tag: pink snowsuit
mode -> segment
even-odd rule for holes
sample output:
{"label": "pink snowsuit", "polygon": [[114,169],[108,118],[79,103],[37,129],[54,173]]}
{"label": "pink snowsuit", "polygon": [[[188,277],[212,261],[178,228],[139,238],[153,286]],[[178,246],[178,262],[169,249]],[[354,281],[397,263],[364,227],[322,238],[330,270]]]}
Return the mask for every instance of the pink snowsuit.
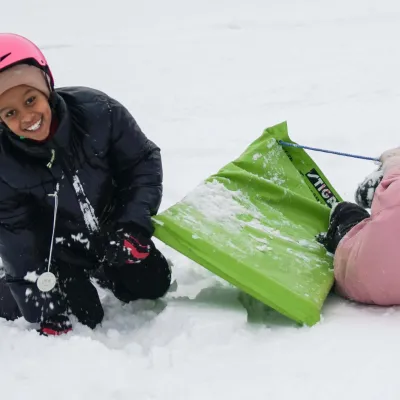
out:
{"label": "pink snowsuit", "polygon": [[371,210],[371,217],[364,220],[349,231],[338,244],[334,259],[334,273],[338,292],[345,297],[363,303],[387,306],[400,304],[400,165],[396,164],[386,171],[381,182],[377,188],[373,200]]}

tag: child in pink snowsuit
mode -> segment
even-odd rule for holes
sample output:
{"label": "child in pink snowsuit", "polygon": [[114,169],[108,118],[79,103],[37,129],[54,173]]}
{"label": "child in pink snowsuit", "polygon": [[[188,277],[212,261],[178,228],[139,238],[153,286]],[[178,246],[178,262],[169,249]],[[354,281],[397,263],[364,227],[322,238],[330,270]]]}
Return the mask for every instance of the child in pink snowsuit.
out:
{"label": "child in pink snowsuit", "polygon": [[[367,177],[357,190],[356,197],[357,204],[345,202],[338,204],[332,212],[330,219],[330,226],[325,238],[324,244],[328,251],[334,252],[334,271],[337,292],[347,298],[362,303],[387,306],[400,304],[400,148],[384,152],[380,158],[382,164],[379,170]],[[371,208],[371,216],[364,208]]]}

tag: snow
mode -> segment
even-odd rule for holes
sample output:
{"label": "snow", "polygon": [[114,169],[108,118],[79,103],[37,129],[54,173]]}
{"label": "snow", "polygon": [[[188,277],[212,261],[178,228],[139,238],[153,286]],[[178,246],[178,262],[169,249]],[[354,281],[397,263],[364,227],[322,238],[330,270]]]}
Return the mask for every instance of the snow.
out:
{"label": "snow", "polygon": [[[246,199],[240,191],[233,191],[227,190],[223,184],[215,180],[212,181],[204,183],[198,186],[185,197],[185,202],[193,207],[210,220],[222,223],[223,225],[227,224],[231,221],[235,226],[240,225],[240,221],[237,221],[235,217],[250,212],[238,201]],[[258,217],[260,218],[263,216],[256,210],[254,210],[255,213],[254,217]],[[225,204],[222,210],[221,208],[221,204]]]}
{"label": "snow", "polygon": [[24,280],[35,283],[37,280],[39,276],[37,275],[36,271],[31,271],[33,272],[29,272],[25,275]]}
{"label": "snow", "polygon": [[[253,0],[132,1],[96,2],[35,0],[35,8],[26,0],[22,0],[17,7],[8,7],[2,11],[2,31],[13,31],[30,37],[43,48],[52,67],[57,86],[74,85],[91,86],[109,93],[129,108],[146,134],[161,147],[165,174],[163,209],[182,199],[205,178],[236,157],[268,127],[287,119],[291,138],[300,144],[377,157],[385,150],[398,145],[398,112],[400,105],[400,58],[398,54],[398,39],[400,32],[400,4],[394,0],[338,0],[334,2]],[[161,301],[141,301],[123,306],[110,295],[102,292],[106,316],[102,326],[94,331],[74,322],[74,331],[65,337],[53,338],[39,337],[31,325],[21,319],[15,322],[0,321],[0,387],[2,399],[13,400],[44,398],[110,400],[141,399],[242,399],[246,398],[291,399],[397,399],[400,387],[397,375],[400,319],[398,307],[384,308],[357,305],[330,295],[323,310],[321,322],[312,328],[300,327],[226,284],[219,278],[158,242],[158,246],[173,262],[178,288]],[[314,152],[309,152],[344,199],[352,200],[356,185],[377,167],[373,163]]]}
{"label": "snow", "polygon": [[[214,250],[225,252],[227,244],[238,260],[248,264],[249,257],[272,249],[268,244],[272,241],[280,243],[283,241],[287,243],[296,244],[306,248],[320,248],[312,235],[305,231],[303,225],[293,223],[280,211],[268,205],[268,217],[264,216],[244,191],[238,190],[228,190],[219,180],[213,179],[202,183],[183,198],[178,207],[173,210],[168,210],[164,217],[170,217],[177,222],[180,227],[192,232],[195,239],[202,239],[206,241],[212,238]],[[311,270],[318,265],[312,263],[321,260],[318,253],[310,254],[314,259],[305,256],[294,250],[292,260],[294,264],[299,260],[308,261]],[[258,258],[252,257],[252,268],[262,268],[267,261],[264,255]],[[278,251],[270,254],[274,261],[280,260],[282,267],[285,262]],[[247,228],[255,234],[248,234],[244,239],[242,231]],[[299,240],[304,235],[310,236],[310,240]],[[261,234],[264,245],[260,247],[260,238],[256,236]],[[331,266],[331,260],[327,258],[324,262],[326,268],[328,260]],[[318,302],[318,295],[314,301]],[[315,243],[310,246],[311,240]],[[282,173],[279,169],[275,172]]]}
{"label": "snow", "polygon": [[89,239],[84,237],[83,234],[84,233],[80,233],[76,235],[71,234],[71,238],[75,241],[87,245],[85,246],[88,250],[90,248],[90,244]]}
{"label": "snow", "polygon": [[[99,230],[99,223],[97,217],[93,208],[84,191],[83,187],[77,174],[72,177],[73,186],[76,193],[79,205],[81,210],[84,217],[86,227],[88,228],[90,232],[95,232]],[[72,239],[76,241],[80,241],[83,243],[89,242],[87,238],[85,242],[85,240],[81,239],[82,235],[75,236],[77,237],[72,236]]]}

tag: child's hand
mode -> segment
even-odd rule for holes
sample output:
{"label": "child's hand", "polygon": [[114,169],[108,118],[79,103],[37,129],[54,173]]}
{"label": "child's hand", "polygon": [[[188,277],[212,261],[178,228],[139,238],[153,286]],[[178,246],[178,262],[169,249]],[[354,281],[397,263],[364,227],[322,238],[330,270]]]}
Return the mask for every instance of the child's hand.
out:
{"label": "child's hand", "polygon": [[107,244],[106,255],[106,260],[110,265],[121,266],[127,264],[136,264],[141,262],[149,256],[151,249],[151,241],[147,238],[139,233],[132,234],[124,232],[121,230],[109,235],[108,239],[109,243]]}

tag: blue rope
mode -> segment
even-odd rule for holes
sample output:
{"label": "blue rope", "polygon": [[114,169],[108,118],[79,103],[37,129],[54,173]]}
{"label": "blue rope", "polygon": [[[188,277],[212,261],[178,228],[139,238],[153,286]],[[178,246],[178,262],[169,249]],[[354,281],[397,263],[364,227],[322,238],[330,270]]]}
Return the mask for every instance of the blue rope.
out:
{"label": "blue rope", "polygon": [[278,143],[283,146],[293,147],[305,149],[322,152],[332,154],[349,157],[366,160],[375,161],[379,161],[379,158],[376,158],[363,156],[340,152],[323,149],[306,146],[301,145],[293,143],[286,142],[279,139]]}

